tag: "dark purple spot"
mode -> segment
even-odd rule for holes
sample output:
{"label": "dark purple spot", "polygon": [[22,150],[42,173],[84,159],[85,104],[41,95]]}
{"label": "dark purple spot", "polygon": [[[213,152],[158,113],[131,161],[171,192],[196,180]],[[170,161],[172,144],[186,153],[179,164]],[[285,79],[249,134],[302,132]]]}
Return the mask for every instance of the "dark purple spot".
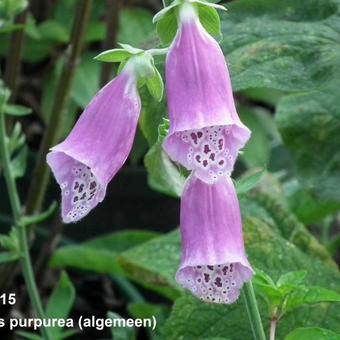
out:
{"label": "dark purple spot", "polygon": [[221,151],[223,148],[223,139],[219,139],[218,142],[218,147]]}
{"label": "dark purple spot", "polygon": [[198,138],[201,138],[203,135],[204,134],[200,131],[198,132],[197,133]]}
{"label": "dark purple spot", "polygon": [[79,187],[78,192],[81,193],[82,192],[84,188],[84,184],[81,184]]}
{"label": "dark purple spot", "polygon": [[209,157],[213,162],[215,159],[215,153],[211,153]]}
{"label": "dark purple spot", "polygon": [[82,200],[86,198],[86,192],[84,192],[80,199]]}
{"label": "dark purple spot", "polygon": [[206,160],[203,161],[203,165],[205,168],[208,164],[208,161]]}
{"label": "dark purple spot", "polygon": [[216,277],[215,281],[215,285],[218,287],[222,287],[222,281],[221,277]]}
{"label": "dark purple spot", "polygon": [[209,154],[207,153],[211,152],[211,148],[210,150],[209,145],[205,144],[204,147],[203,151],[204,151],[205,154]]}
{"label": "dark purple spot", "polygon": [[221,165],[225,164],[224,163],[224,160],[220,160],[218,164]]}
{"label": "dark purple spot", "polygon": [[197,142],[197,138],[196,134],[192,132],[190,135],[192,140],[194,141],[194,144],[199,144]]}
{"label": "dark purple spot", "polygon": [[90,190],[94,189],[96,187],[97,183],[94,181],[90,183]]}
{"label": "dark purple spot", "polygon": [[201,156],[200,155],[196,155],[195,158],[198,163],[201,163]]}
{"label": "dark purple spot", "polygon": [[74,196],[73,201],[73,202],[77,202],[78,200],[78,196]]}
{"label": "dark purple spot", "polygon": [[223,274],[226,275],[227,275],[229,267],[228,269],[228,266],[224,266],[222,269]]}
{"label": "dark purple spot", "polygon": [[205,282],[209,282],[210,280],[210,275],[206,273],[204,273],[204,280]]}
{"label": "dark purple spot", "polygon": [[201,269],[203,267],[201,266],[197,266],[198,269]]}
{"label": "dark purple spot", "polygon": [[76,181],[74,186],[74,190],[76,190],[79,186],[79,182],[77,181]]}
{"label": "dark purple spot", "polygon": [[214,266],[212,265],[207,265],[207,268],[212,271],[214,270]]}

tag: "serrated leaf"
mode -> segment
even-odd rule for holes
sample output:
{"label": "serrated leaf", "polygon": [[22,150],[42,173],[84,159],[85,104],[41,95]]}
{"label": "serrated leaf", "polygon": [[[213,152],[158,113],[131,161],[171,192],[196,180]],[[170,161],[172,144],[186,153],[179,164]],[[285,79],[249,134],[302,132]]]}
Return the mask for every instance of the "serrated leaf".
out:
{"label": "serrated leaf", "polygon": [[161,101],[163,97],[164,87],[163,81],[161,76],[159,72],[155,66],[154,69],[155,74],[153,77],[149,78],[146,79],[146,84],[147,88],[152,96],[159,102]]}
{"label": "serrated leaf", "polygon": [[338,151],[340,147],[340,109],[338,93],[339,84],[335,83],[329,86],[322,91],[318,91],[285,97],[279,101],[276,117],[277,123],[285,144],[292,154],[296,166],[298,179],[305,189],[313,195],[317,200],[336,203],[340,201],[340,192],[337,188],[340,178],[340,154]]}
{"label": "serrated leaf", "polygon": [[131,56],[131,53],[124,49],[110,49],[112,50],[107,50],[94,57],[94,59],[99,61],[106,62],[120,62]]}
{"label": "serrated leaf", "polygon": [[[75,297],[75,289],[66,272],[62,272],[60,279],[58,283],[54,289],[49,299],[46,309],[46,317],[49,318],[63,319],[67,319],[73,305]],[[56,326],[50,329],[50,331],[54,337],[58,338],[62,332],[62,328]]]}
{"label": "serrated leaf", "polygon": [[5,104],[4,112],[9,115],[16,116],[23,116],[28,115],[32,113],[32,109],[21,105],[7,104],[6,106]]}
{"label": "serrated leaf", "polygon": [[287,298],[284,304],[283,309],[283,313],[286,313],[302,305],[311,304],[315,304],[323,302],[340,302],[340,294],[334,291],[325,288],[319,287],[299,287],[299,289],[295,289]]}
{"label": "serrated leaf", "polygon": [[228,14],[222,14],[222,32],[228,39],[223,39],[222,46],[227,55],[232,77],[233,89],[237,90],[255,87],[261,87],[272,88],[287,91],[308,91],[325,85],[339,77],[340,52],[335,42],[339,40],[339,21],[335,19],[339,16],[339,9],[333,0],[303,0],[299,1],[291,0],[242,0],[228,4]]}
{"label": "serrated leaf", "polygon": [[284,339],[285,340],[307,340],[305,339],[312,340],[339,340],[340,338],[339,334],[327,329],[315,327],[308,327],[304,328],[298,328],[293,331],[287,335]]}
{"label": "serrated leaf", "polygon": [[278,287],[286,285],[297,285],[301,284],[304,280],[307,274],[307,271],[303,270],[304,271],[299,271],[284,273],[286,274],[281,275],[277,282]]}

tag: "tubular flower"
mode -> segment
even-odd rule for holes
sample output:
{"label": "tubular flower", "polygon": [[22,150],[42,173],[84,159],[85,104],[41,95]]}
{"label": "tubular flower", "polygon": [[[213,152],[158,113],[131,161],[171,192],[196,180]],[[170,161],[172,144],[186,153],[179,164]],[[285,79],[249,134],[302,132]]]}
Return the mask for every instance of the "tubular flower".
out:
{"label": "tubular flower", "polygon": [[167,55],[166,68],[167,92],[170,121],[170,132],[163,145],[165,150],[173,161],[179,162],[189,170],[194,170],[199,178],[208,183],[214,183],[230,175],[239,151],[245,144],[250,136],[250,131],[240,120],[236,111],[228,69],[222,52],[218,44],[206,31],[201,24],[193,6],[189,3],[185,3],[180,9],[179,16],[179,29]]}
{"label": "tubular flower", "polygon": [[52,148],[46,159],[62,191],[62,218],[65,223],[76,222],[87,214],[100,202],[104,199],[107,185],[126,160],[131,149],[141,108],[140,98],[137,89],[135,73],[132,68],[125,67],[122,73],[101,89],[86,108],[66,140]]}
{"label": "tubular flower", "polygon": [[251,279],[253,272],[245,253],[239,204],[232,180],[228,177],[212,186],[191,175],[187,182],[182,196],[181,207],[182,262],[176,276],[177,283],[188,289],[196,296],[205,302],[222,303],[233,303],[238,297],[243,283]]}

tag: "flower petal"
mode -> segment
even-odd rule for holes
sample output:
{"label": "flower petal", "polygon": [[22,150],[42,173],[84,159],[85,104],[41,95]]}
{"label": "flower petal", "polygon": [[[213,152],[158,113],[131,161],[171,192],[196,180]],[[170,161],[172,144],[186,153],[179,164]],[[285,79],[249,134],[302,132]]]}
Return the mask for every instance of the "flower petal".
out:
{"label": "flower petal", "polygon": [[123,72],[102,89],[101,89],[86,108],[70,134],[65,141],[52,148],[47,157],[47,161],[56,179],[62,190],[62,215],[65,223],[74,222],[83,217],[100,202],[104,199],[107,185],[126,160],[131,149],[141,108],[140,98],[138,94],[134,76],[128,72]]}
{"label": "flower petal", "polygon": [[[173,161],[177,161],[190,170],[197,170],[197,176],[208,183],[212,183],[221,179],[220,172],[228,176],[233,169],[239,150],[243,147],[250,137],[250,131],[240,120],[236,111],[228,69],[222,52],[218,44],[205,30],[200,23],[197,15],[193,10],[182,15],[183,19],[180,28],[167,56],[166,69],[167,91],[170,122],[170,132],[163,145],[165,150]],[[196,145],[192,145],[190,137],[192,133],[197,135],[202,133],[210,149],[215,147],[216,151],[220,151],[219,158],[223,161],[220,168],[216,166],[216,162],[208,157],[207,162],[195,162],[195,156],[199,152],[202,160],[204,155]],[[221,150],[217,149],[220,138],[224,142]]]}
{"label": "flower petal", "polygon": [[179,284],[188,289],[195,295],[204,301],[218,303],[233,303],[238,297],[244,282],[251,279],[253,271],[249,263],[245,252],[242,231],[241,218],[238,200],[231,178],[210,186],[191,174],[188,180],[182,197],[181,208],[182,259],[180,267],[176,275],[176,279]]}

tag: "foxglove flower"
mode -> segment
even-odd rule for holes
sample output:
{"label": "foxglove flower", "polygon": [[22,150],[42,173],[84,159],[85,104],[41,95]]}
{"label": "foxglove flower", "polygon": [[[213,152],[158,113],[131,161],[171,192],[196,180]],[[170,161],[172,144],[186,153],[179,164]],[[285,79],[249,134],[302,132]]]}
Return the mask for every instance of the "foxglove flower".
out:
{"label": "foxglove flower", "polygon": [[164,142],[163,147],[173,161],[178,162],[190,170],[194,170],[199,178],[208,183],[214,183],[230,175],[239,151],[245,144],[251,135],[248,128],[241,123],[236,111],[228,69],[222,52],[218,44],[206,31],[201,24],[193,6],[189,3],[185,3],[180,9],[179,29],[167,55],[166,69],[167,92],[170,121],[170,128],[169,135]]}
{"label": "foxglove flower", "polygon": [[83,217],[100,202],[104,199],[107,185],[126,160],[131,149],[141,108],[140,98],[137,90],[136,77],[132,68],[125,67],[122,73],[100,90],[87,107],[66,140],[52,148],[47,157],[47,161],[62,191],[62,218],[65,223],[75,222]]}
{"label": "foxglove flower", "polygon": [[205,302],[222,303],[233,303],[238,297],[244,282],[251,279],[253,271],[247,259],[245,252],[242,231],[241,218],[239,204],[232,180],[227,178],[213,185],[207,184],[191,174],[187,182],[182,196],[181,209],[182,258],[180,267],[176,275],[177,282],[183,287],[188,289],[196,296]]}

